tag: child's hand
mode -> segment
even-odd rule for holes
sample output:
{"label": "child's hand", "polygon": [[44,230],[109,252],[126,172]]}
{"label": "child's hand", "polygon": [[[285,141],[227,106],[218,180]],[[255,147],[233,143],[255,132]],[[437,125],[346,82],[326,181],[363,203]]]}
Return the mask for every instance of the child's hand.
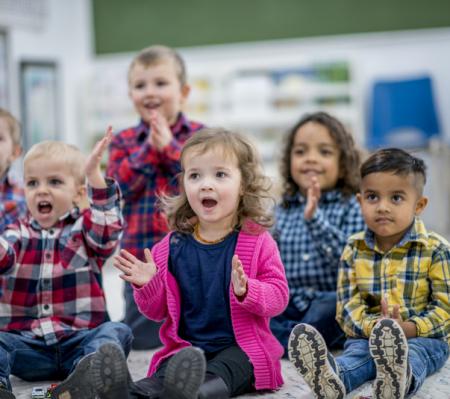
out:
{"label": "child's hand", "polygon": [[237,255],[234,255],[232,259],[232,274],[231,278],[234,292],[237,297],[244,297],[247,292],[247,281],[248,279],[243,268],[242,264]]}
{"label": "child's hand", "polygon": [[153,146],[159,151],[160,151],[171,142],[173,136],[169,126],[166,120],[160,113],[153,109],[150,116],[150,138],[149,136],[150,144]]}
{"label": "child's hand", "polygon": [[318,183],[317,177],[313,176],[311,179],[311,183],[307,190],[307,200],[304,212],[304,216],[305,220],[309,220],[313,217],[318,205],[319,200],[321,195],[321,191],[319,181]]}
{"label": "child's hand", "polygon": [[389,318],[395,320],[400,326],[403,330],[407,338],[413,338],[417,336],[417,331],[416,326],[414,322],[404,321],[403,320],[400,314],[400,308],[398,304],[394,304],[392,312],[393,313],[389,312],[388,303],[384,297],[381,301],[381,314],[382,318]]}
{"label": "child's hand", "polygon": [[85,171],[88,182],[92,187],[97,188],[106,188],[106,183],[101,170],[100,166],[103,154],[106,149],[110,143],[112,139],[112,128],[110,125],[107,129],[104,137],[96,143],[91,153],[88,157],[86,161]]}
{"label": "child's hand", "polygon": [[150,250],[146,248],[144,251],[146,262],[143,262],[137,259],[134,255],[123,249],[120,251],[120,255],[114,256],[114,266],[123,272],[120,276],[121,279],[140,287],[146,285],[153,277],[156,273],[157,269],[152,257]]}

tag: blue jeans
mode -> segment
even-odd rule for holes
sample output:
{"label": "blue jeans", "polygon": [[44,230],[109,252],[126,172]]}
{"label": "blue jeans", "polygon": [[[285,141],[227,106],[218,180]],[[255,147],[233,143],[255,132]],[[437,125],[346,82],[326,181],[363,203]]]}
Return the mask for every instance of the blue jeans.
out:
{"label": "blue jeans", "polygon": [[66,339],[52,345],[47,345],[43,339],[30,337],[13,332],[0,332],[0,380],[10,389],[9,375],[13,374],[27,381],[49,380],[58,380],[66,378],[75,368],[80,358],[95,351],[105,343],[115,343],[121,347],[127,357],[131,347],[132,335],[129,327],[121,323],[115,322],[106,322],[95,328],[78,331]]}
{"label": "blue jeans", "polygon": [[287,357],[287,348],[289,336],[293,328],[300,323],[305,323],[313,326],[320,332],[329,348],[341,348],[345,340],[344,334],[335,319],[336,315],[336,292],[315,292],[315,296],[308,308],[304,311],[299,311],[291,300],[287,308],[282,314],[271,319],[270,326],[272,332],[284,348],[284,357]]}
{"label": "blue jeans", "polygon": [[[446,341],[429,338],[412,338],[408,340],[408,360],[412,372],[413,380],[408,394],[413,394],[417,392],[427,376],[439,370],[445,363],[449,355],[449,347]],[[369,344],[367,339],[348,339],[345,344],[343,354],[335,359],[339,369],[339,377],[344,383],[347,393],[349,393],[367,381],[372,380],[376,378],[376,369],[375,364],[369,352]]]}

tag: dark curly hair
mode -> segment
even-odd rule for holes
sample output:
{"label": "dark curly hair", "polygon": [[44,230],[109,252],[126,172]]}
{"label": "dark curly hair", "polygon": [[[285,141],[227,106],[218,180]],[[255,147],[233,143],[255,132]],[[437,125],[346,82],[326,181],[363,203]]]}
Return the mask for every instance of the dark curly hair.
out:
{"label": "dark curly hair", "polygon": [[280,169],[283,186],[282,187],[282,196],[295,195],[299,189],[291,174],[291,153],[296,133],[300,127],[309,122],[320,124],[327,128],[331,137],[335,142],[340,151],[339,168],[341,173],[336,185],[336,189],[339,189],[346,197],[356,193],[359,188],[359,176],[358,172],[360,164],[360,154],[356,147],[352,136],[338,119],[324,112],[318,112],[306,115],[294,125],[285,138],[280,165]]}

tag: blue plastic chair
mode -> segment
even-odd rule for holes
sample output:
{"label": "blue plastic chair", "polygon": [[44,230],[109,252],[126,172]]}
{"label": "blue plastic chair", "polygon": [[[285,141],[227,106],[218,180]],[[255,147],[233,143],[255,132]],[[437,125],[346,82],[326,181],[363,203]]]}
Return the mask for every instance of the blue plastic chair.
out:
{"label": "blue plastic chair", "polygon": [[440,134],[440,129],[433,94],[431,77],[426,76],[413,79],[394,81],[379,81],[374,84],[368,119],[368,133],[366,141],[367,148],[372,149],[384,147],[419,148],[427,147],[429,139]]}

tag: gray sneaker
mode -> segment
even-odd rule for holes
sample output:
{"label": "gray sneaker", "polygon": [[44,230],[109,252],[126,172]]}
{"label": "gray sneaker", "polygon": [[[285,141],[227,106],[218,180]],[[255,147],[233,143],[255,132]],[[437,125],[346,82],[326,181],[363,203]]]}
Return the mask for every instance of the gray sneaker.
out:
{"label": "gray sneaker", "polygon": [[197,399],[199,389],[204,381],[206,369],[206,361],[202,350],[194,347],[188,347],[181,350],[170,359],[165,372],[163,393],[161,397],[164,399]]}
{"label": "gray sneaker", "polygon": [[412,377],[410,368],[408,366],[408,345],[406,337],[401,327],[393,319],[382,319],[377,323],[373,329],[369,339],[369,349],[376,366],[376,378],[373,384],[373,390],[372,395],[374,399],[401,399],[406,396]]}
{"label": "gray sneaker", "polygon": [[95,392],[90,379],[90,369],[91,361],[95,353],[91,353],[81,358],[72,373],[63,381],[52,390],[51,394],[51,398],[56,399],[75,399],[79,398],[88,399],[95,399]]}
{"label": "gray sneaker", "polygon": [[99,398],[102,399],[129,399],[129,389],[130,379],[126,359],[122,349],[117,345],[112,343],[108,343],[103,345],[96,351],[91,364],[91,375],[92,383]]}
{"label": "gray sneaker", "polygon": [[297,324],[291,332],[288,344],[288,350],[289,358],[292,363],[308,385],[317,399],[343,399],[345,395],[345,387],[343,383],[340,379],[337,372],[337,366],[332,355],[328,351],[326,344],[322,336],[313,326],[306,324]]}

